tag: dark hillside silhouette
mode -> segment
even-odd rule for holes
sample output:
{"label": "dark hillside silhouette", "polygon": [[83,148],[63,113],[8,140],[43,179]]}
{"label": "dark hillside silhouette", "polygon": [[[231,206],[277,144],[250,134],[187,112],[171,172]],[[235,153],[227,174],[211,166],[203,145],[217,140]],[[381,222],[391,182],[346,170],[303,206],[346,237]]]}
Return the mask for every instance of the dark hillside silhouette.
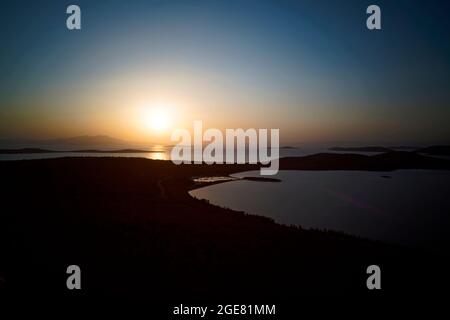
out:
{"label": "dark hillside silhouette", "polygon": [[[4,289],[23,294],[73,294],[65,288],[67,266],[73,264],[81,266],[83,278],[81,294],[93,296],[101,295],[142,296],[160,300],[197,299],[233,298],[296,299],[301,295],[344,294],[371,294],[366,288],[366,267],[377,263],[383,268],[383,294],[413,294],[420,292],[435,293],[447,280],[441,276],[447,266],[444,257],[414,249],[387,245],[330,231],[315,231],[279,225],[270,219],[217,207],[190,197],[187,191],[194,187],[193,176],[218,176],[258,168],[252,165],[175,165],[170,162],[133,158],[62,158],[41,160],[0,162],[0,172],[2,179],[2,208],[0,216],[0,247],[2,254],[0,273]],[[404,153],[397,153],[371,157],[352,155],[320,155],[308,157],[282,159],[281,168],[314,169],[339,169],[350,168],[381,169],[398,167],[402,159],[408,167],[421,165],[448,168],[448,163]]]}

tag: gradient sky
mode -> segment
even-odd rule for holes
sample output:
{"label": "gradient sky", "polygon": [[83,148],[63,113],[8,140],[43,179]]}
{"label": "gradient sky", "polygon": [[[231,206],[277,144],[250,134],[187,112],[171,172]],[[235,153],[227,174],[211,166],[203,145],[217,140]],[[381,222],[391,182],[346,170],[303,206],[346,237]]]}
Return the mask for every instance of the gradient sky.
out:
{"label": "gradient sky", "polygon": [[[175,127],[192,127],[192,120],[203,120],[205,127],[230,128],[280,128],[281,143],[340,141],[355,141],[405,143],[435,143],[450,142],[450,7],[449,1],[319,1],[171,0],[123,1],[15,1],[2,1],[0,33],[2,44],[0,54],[0,138],[46,138],[103,134],[134,141],[167,142],[168,134],[152,132],[143,122],[147,109],[157,106],[169,109]],[[382,11],[382,31],[367,31],[365,10],[369,4],[378,4]],[[82,31],[66,30],[66,6],[78,3],[82,12]]]}

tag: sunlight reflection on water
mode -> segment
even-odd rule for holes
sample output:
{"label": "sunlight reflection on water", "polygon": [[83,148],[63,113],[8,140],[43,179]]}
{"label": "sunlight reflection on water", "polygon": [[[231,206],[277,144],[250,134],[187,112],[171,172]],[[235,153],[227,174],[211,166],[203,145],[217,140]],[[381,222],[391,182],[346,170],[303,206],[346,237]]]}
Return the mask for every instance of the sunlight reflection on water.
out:
{"label": "sunlight reflection on water", "polygon": [[163,151],[159,152],[151,152],[145,155],[145,158],[155,160],[169,160],[169,154],[167,152]]}

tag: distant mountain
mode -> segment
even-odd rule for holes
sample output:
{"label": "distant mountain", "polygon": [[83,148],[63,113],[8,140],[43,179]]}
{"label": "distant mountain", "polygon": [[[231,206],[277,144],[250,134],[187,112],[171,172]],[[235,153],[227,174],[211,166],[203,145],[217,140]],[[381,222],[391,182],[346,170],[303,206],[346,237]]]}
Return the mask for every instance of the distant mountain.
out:
{"label": "distant mountain", "polygon": [[416,152],[432,155],[440,155],[445,156],[450,155],[450,146],[448,145],[441,145],[439,146],[432,146],[420,149],[417,149]]}
{"label": "distant mountain", "polygon": [[99,135],[91,136],[85,135],[75,137],[51,139],[40,140],[24,139],[4,139],[0,140],[0,148],[5,149],[39,149],[37,148],[46,149],[51,149],[54,151],[66,151],[78,149],[94,149],[98,150],[115,149],[126,149],[140,147],[144,147],[141,145],[123,140],[104,135]]}
{"label": "distant mountain", "polygon": [[38,148],[22,148],[20,149],[0,149],[0,154],[26,154],[45,153],[52,153],[56,151]]}
{"label": "distant mountain", "polygon": [[391,146],[388,148],[395,150],[412,151],[417,149],[419,147],[415,146]]}
{"label": "distant mountain", "polygon": [[390,152],[394,150],[385,147],[379,146],[366,146],[364,147],[334,147],[329,149],[329,150],[334,151],[355,152]]}
{"label": "distant mountain", "polygon": [[46,140],[40,141],[46,145],[74,146],[79,146],[93,148],[101,147],[99,148],[118,147],[125,147],[130,145],[129,142],[104,135],[100,135],[90,136],[86,135],[84,136],[80,136],[68,138],[62,138]]}

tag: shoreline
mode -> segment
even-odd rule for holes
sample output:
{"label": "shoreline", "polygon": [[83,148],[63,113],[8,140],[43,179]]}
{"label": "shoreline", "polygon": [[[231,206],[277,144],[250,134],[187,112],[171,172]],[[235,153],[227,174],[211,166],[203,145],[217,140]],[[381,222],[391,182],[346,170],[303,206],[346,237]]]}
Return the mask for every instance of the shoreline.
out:
{"label": "shoreline", "polygon": [[[423,250],[388,244],[327,230],[308,230],[276,223],[273,219],[219,207],[190,196],[189,191],[198,187],[191,178],[195,176],[225,176],[233,173],[260,169],[254,165],[175,165],[169,161],[134,158],[102,157],[68,157],[64,158],[0,162],[4,198],[0,218],[0,249],[4,252],[5,264],[0,267],[0,273],[9,290],[30,290],[27,277],[22,277],[31,269],[43,276],[36,279],[36,290],[59,293],[67,264],[79,264],[89,275],[85,290],[92,295],[120,296],[126,295],[151,297],[155,299],[191,297],[201,299],[210,298],[273,297],[293,298],[304,295],[328,295],[364,292],[364,273],[367,266],[375,261],[391,271],[396,281],[384,280],[391,293],[413,294],[425,289],[430,290],[442,284],[442,279],[433,271],[436,265],[445,266],[445,259],[439,255]],[[280,168],[311,168],[311,157],[301,161],[288,159]],[[325,163],[316,160],[316,168],[323,168]],[[420,164],[417,159],[407,165]],[[391,163],[385,163],[382,167],[392,167]],[[330,163],[334,168],[339,161]],[[417,280],[410,284],[412,276]],[[299,288],[293,293],[291,287]]]}
{"label": "shoreline", "polygon": [[[365,155],[349,153],[320,153],[306,156],[292,157],[284,157],[279,159],[279,170],[293,170],[330,171],[334,170],[338,171],[342,170],[357,171],[375,171],[386,172],[405,169],[450,170],[450,160],[436,157],[421,155],[412,152],[400,151],[394,151],[375,155]],[[248,166],[243,169],[238,171],[231,169],[229,173],[223,176],[233,178],[231,174],[257,170],[263,166],[258,164],[256,165],[244,164],[234,166]],[[219,183],[229,182],[227,180],[201,184],[189,190],[191,190]],[[264,179],[265,175],[260,178]]]}

